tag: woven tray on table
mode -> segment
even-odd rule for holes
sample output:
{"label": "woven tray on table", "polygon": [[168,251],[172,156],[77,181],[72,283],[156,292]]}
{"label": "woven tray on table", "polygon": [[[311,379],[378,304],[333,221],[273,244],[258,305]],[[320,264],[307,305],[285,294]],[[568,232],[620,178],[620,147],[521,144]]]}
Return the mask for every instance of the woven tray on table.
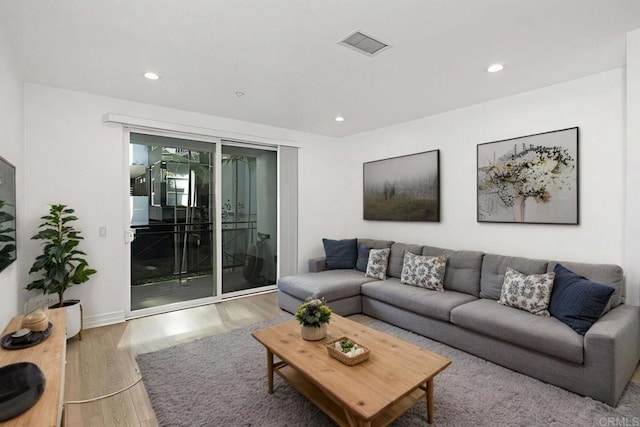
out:
{"label": "woven tray on table", "polygon": [[[336,359],[345,364],[350,366],[358,364],[368,359],[371,351],[367,348],[346,337],[342,337],[326,343],[328,353],[331,357]],[[345,353],[335,347],[336,342],[344,341],[345,340],[349,340],[353,342],[358,345],[358,347],[364,350],[364,352],[356,356],[352,357],[349,356]]]}

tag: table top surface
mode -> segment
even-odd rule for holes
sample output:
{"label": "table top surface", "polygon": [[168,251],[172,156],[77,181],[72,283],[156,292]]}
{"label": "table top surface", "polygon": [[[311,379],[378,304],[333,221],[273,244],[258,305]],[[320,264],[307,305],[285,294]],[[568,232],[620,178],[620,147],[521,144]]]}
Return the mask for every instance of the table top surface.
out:
{"label": "table top surface", "polygon": [[[318,341],[304,341],[300,335],[300,326],[295,319],[252,332],[253,337],[290,366],[299,371],[317,386],[324,390],[364,419],[370,419],[401,398],[433,378],[451,363],[449,359],[402,340],[337,315],[334,313],[328,326],[326,339]],[[369,360],[353,366],[348,366],[329,356],[325,343],[344,336],[371,350]]]}
{"label": "table top surface", "polygon": [[[49,311],[49,320],[52,324],[51,335],[42,342],[34,346],[22,349],[9,350],[0,347],[0,367],[19,362],[31,362],[37,365],[44,374],[46,383],[44,392],[34,406],[20,415],[4,422],[1,426],[57,426],[59,418],[59,410],[61,398],[61,387],[64,381],[63,377],[66,345],[66,309],[54,309]],[[15,316],[3,331],[2,336],[20,329],[23,316]]]}

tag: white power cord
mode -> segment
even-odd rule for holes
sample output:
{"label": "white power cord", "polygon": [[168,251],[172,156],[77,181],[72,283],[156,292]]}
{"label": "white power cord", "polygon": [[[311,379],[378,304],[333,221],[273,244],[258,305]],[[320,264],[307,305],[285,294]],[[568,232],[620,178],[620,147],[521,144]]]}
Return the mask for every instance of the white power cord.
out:
{"label": "white power cord", "polygon": [[136,381],[120,390],[101,396],[93,398],[83,400],[71,401],[66,401],[65,400],[64,405],[69,404],[80,404],[92,402],[113,396],[129,389],[135,385],[142,380],[142,379],[141,375]]}
{"label": "white power cord", "polygon": [[142,380],[142,376],[138,377],[133,383],[119,390],[105,395],[83,400],[71,401],[67,401],[63,402],[63,409],[64,421],[63,425],[68,425],[68,411],[65,410],[65,405],[70,404],[80,404],[92,402],[96,401],[116,395],[131,388],[135,385]]}

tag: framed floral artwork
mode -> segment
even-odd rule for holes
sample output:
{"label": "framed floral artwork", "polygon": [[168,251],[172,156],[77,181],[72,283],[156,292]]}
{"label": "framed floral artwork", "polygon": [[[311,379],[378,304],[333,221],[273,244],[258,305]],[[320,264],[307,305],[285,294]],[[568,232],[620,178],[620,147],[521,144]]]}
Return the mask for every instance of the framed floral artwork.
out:
{"label": "framed floral artwork", "polygon": [[578,225],[579,221],[578,184],[578,127],[564,129],[477,145],[477,222],[552,224]]}

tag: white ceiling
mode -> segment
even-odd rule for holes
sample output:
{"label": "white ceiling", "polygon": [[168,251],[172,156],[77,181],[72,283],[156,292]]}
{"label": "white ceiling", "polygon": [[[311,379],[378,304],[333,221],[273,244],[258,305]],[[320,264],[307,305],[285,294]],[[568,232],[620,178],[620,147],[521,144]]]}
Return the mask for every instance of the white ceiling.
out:
{"label": "white ceiling", "polygon": [[[0,24],[13,48],[25,81],[326,135],[342,137],[562,82],[625,65],[625,32],[640,28],[640,0],[171,0],[0,0]],[[371,58],[340,45],[336,42],[357,29],[394,46]],[[505,70],[494,74],[486,73],[488,64],[503,62]],[[142,79],[142,74],[152,69],[163,77],[157,81]],[[346,118],[341,124],[333,120],[338,113]],[[237,98],[237,90],[246,94]]]}

